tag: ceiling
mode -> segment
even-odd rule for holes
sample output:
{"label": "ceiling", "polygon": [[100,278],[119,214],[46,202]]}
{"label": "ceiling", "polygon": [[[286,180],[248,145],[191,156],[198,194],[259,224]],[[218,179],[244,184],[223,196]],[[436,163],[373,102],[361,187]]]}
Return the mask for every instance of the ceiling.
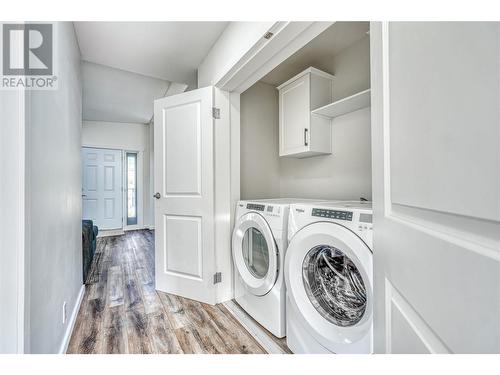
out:
{"label": "ceiling", "polygon": [[260,81],[274,86],[278,86],[300,72],[311,66],[327,72],[333,74],[331,62],[334,56],[347,47],[366,37],[369,30],[369,22],[336,22],[322,33],[305,46],[295,53],[265,76]]}
{"label": "ceiling", "polygon": [[102,121],[148,123],[153,115],[153,100],[197,87],[197,69],[228,23],[224,22],[75,22],[75,28],[83,62],[82,70],[83,78],[83,120]]}
{"label": "ceiling", "polygon": [[196,71],[201,62],[227,25],[227,22],[75,22],[75,28],[83,60],[100,64],[164,80],[185,83],[192,87],[196,87]]}
{"label": "ceiling", "polygon": [[149,123],[153,115],[153,100],[183,91],[188,87],[184,84],[177,84],[101,65],[87,62],[82,62],[83,88],[83,119],[89,121],[102,121],[136,123]]}

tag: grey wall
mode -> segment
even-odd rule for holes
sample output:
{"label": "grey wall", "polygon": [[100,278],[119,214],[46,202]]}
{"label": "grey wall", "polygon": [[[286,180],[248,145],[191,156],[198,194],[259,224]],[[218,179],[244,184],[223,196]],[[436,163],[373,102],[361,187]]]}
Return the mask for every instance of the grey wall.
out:
{"label": "grey wall", "polygon": [[[296,197],[330,199],[357,199],[361,196],[371,200],[371,164],[370,109],[366,108],[337,118],[332,122],[332,155],[320,156],[302,159],[278,157],[278,91],[270,85],[257,83],[241,95],[241,199],[275,197]],[[370,87],[369,58],[369,38],[364,38],[333,57],[329,58],[330,70],[336,77],[334,84],[334,101]]]}
{"label": "grey wall", "polygon": [[338,100],[370,88],[370,45],[369,37],[367,36],[354,44],[344,49],[339,53],[333,57],[330,64],[331,68],[330,72],[335,75],[334,89],[333,90],[334,101]]}
{"label": "grey wall", "polygon": [[29,300],[29,350],[33,353],[57,353],[69,324],[62,324],[62,306],[66,300],[68,320],[77,301],[77,297],[82,286],[81,187],[81,157],[82,89],[80,65],[80,54],[72,22],[57,23],[58,30],[55,34],[55,41],[59,88],[54,91],[30,91],[28,96],[26,125],[27,145],[27,196],[29,256],[28,290]]}
{"label": "grey wall", "polygon": [[278,155],[278,91],[272,86],[258,82],[242,94],[240,112],[241,119],[240,168],[240,180],[241,198],[271,198],[280,196],[280,163]]}

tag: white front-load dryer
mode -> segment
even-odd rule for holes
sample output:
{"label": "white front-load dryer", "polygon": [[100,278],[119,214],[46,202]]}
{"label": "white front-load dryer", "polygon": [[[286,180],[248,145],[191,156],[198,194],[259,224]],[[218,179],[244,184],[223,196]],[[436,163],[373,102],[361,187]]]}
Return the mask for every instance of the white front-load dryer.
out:
{"label": "white front-load dryer", "polygon": [[353,201],[316,204],[296,204],[290,206],[289,229],[289,242],[285,263],[285,275],[287,290],[287,346],[295,353],[352,353],[367,354],[372,352],[373,328],[372,232],[372,210],[370,202],[354,202]]}
{"label": "white front-load dryer", "polygon": [[286,322],[285,318],[286,300],[286,294],[283,269],[287,244],[287,228],[290,204],[295,203],[315,202],[311,200],[286,199],[262,199],[264,200],[238,201],[236,209],[236,217],[232,240],[232,252],[235,269],[235,300],[247,313],[275,336],[281,338],[286,335]]}

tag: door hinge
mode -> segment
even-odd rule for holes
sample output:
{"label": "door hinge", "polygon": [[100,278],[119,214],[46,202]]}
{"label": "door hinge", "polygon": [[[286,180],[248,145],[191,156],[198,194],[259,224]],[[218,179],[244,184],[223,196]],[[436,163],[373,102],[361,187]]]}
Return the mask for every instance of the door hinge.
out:
{"label": "door hinge", "polygon": [[221,283],[222,279],[222,275],[221,272],[218,272],[214,274],[214,280],[213,282],[214,284]]}
{"label": "door hinge", "polygon": [[220,119],[220,109],[215,107],[212,107],[212,115],[214,119]]}

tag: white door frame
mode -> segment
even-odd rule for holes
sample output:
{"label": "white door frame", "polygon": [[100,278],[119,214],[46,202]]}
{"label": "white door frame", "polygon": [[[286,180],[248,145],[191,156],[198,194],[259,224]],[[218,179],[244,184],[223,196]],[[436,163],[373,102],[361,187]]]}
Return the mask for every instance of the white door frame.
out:
{"label": "white door frame", "polygon": [[[234,278],[235,272],[230,241],[224,241],[225,237],[231,238],[235,220],[235,212],[236,204],[240,198],[240,95],[285,60],[320,34],[335,22],[277,22],[268,30],[274,34],[270,39],[261,38],[255,44],[231,69],[213,85],[220,90],[215,93],[215,105],[221,109],[221,120],[228,123],[228,134],[230,145],[230,163],[228,167],[230,172],[230,212],[228,228],[217,226],[215,230],[220,231],[216,237],[216,255],[217,269],[224,275],[221,283],[217,285],[217,302],[226,301],[234,297]],[[219,125],[215,127],[215,132],[225,132],[225,127]],[[215,142],[220,137],[215,136]],[[215,189],[218,195],[219,189]],[[228,93],[227,97],[224,92]]]}
{"label": "white door frame", "polygon": [[268,73],[336,22],[318,22],[277,22],[269,29],[269,33],[273,34],[270,39],[263,38],[259,39],[245,55],[223,76],[213,85],[231,93],[242,93],[262,78]]}
{"label": "white door frame", "polygon": [[[144,151],[142,150],[125,148],[122,146],[105,145],[101,144],[97,145],[90,143],[84,143],[81,147],[101,149],[107,149],[118,150],[122,152],[122,224],[122,230],[124,231],[140,229],[144,228],[144,190],[143,181],[144,183],[143,169]],[[133,153],[137,153],[138,156],[137,161],[137,189],[139,193],[137,196],[137,208],[138,218],[137,225],[127,225],[126,194],[125,195],[126,187],[126,171],[125,156],[127,152]],[[154,210],[154,206],[150,209]]]}

